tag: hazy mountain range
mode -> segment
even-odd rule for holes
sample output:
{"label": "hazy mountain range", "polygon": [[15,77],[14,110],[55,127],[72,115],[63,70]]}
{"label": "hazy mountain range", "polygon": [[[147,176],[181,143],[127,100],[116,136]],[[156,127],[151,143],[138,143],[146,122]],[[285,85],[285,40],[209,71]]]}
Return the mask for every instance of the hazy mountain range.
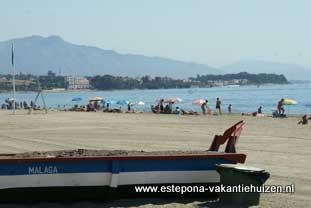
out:
{"label": "hazy mountain range", "polygon": [[306,69],[299,65],[259,61],[248,61],[238,62],[224,67],[218,68],[203,64],[192,63],[158,57],[148,57],[143,55],[123,54],[118,53],[112,50],[106,50],[100,48],[73,44],[65,41],[60,37],[56,36],[44,37],[36,36],[27,37],[0,42],[0,74],[7,74],[11,68],[11,48],[12,42],[14,42],[15,54],[15,64],[17,73],[45,74],[49,69],[59,74],[60,70],[64,75],[101,75],[106,74],[135,77],[144,75],[159,76],[167,76],[177,78],[184,78],[196,76],[198,74],[211,74],[236,73],[243,71],[254,73],[262,73],[260,72],[283,74],[289,79],[304,80],[311,79],[311,70]]}
{"label": "hazy mountain range", "polygon": [[216,69],[202,64],[190,63],[157,57],[149,57],[141,55],[121,54],[111,50],[105,50],[100,48],[73,44],[65,41],[61,38],[57,36],[52,36],[45,38],[38,35],[29,37],[0,42],[0,73],[7,73],[10,68],[11,58],[10,54],[12,41],[14,41],[16,67],[16,71],[25,73],[40,74],[45,74],[49,70],[56,72],[60,70],[65,74],[82,75],[100,75],[107,74],[125,76],[133,76],[146,75],[157,76],[184,77],[195,76],[196,74],[221,73]]}

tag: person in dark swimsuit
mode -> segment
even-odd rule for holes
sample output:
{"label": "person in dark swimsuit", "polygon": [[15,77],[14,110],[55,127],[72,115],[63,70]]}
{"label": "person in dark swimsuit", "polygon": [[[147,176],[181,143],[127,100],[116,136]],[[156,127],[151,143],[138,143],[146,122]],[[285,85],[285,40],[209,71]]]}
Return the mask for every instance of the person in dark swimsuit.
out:
{"label": "person in dark swimsuit", "polygon": [[221,111],[221,102],[219,98],[217,98],[216,101],[216,110],[218,110],[219,114],[223,113]]}
{"label": "person in dark swimsuit", "polygon": [[159,107],[160,113],[163,113],[164,111],[164,107],[163,102],[164,104],[164,99],[161,99],[158,105]]}
{"label": "person in dark swimsuit", "polygon": [[231,113],[232,111],[232,105],[230,103],[228,106],[228,113]]}
{"label": "person in dark swimsuit", "polygon": [[278,103],[277,107],[279,115],[280,114],[284,114],[285,113],[284,104],[284,99],[282,98]]}
{"label": "person in dark swimsuit", "polygon": [[262,106],[260,106],[257,111],[258,114],[262,114]]}

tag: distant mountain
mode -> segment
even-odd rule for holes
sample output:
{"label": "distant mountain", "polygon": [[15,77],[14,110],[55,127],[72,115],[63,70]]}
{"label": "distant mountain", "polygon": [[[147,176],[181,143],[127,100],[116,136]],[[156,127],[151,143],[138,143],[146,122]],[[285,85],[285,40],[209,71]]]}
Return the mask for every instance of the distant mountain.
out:
{"label": "distant mountain", "polygon": [[12,41],[14,41],[16,68],[17,72],[37,74],[41,75],[46,74],[48,70],[52,70],[58,73],[61,68],[62,74],[85,75],[100,75],[107,74],[133,77],[142,75],[161,76],[167,76],[177,78],[185,78],[199,74],[220,73],[217,69],[201,64],[191,63],[164,58],[156,57],[149,57],[141,55],[121,54],[111,50],[105,50],[100,48],[73,44],[65,41],[61,38],[57,36],[44,37],[38,36],[33,36],[0,42],[0,74],[8,73],[11,67],[11,47]]}
{"label": "distant mountain", "polygon": [[272,73],[281,74],[285,75],[288,80],[311,80],[311,70],[296,64],[291,64],[281,63],[262,61],[242,61],[220,68],[224,73],[236,73],[240,72],[259,73]]}

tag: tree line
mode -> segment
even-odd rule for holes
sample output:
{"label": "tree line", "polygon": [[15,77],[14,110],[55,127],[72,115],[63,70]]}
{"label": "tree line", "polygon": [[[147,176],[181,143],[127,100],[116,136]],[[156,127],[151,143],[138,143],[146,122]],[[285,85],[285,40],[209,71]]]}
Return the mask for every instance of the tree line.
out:
{"label": "tree line", "polygon": [[191,86],[191,82],[184,81],[184,80],[168,78],[169,77],[158,77],[152,78],[149,76],[144,76],[140,78],[136,78],[124,77],[108,75],[105,75],[101,76],[97,76],[89,78],[90,82],[90,85],[94,87],[96,89],[104,90],[123,89],[158,89],[181,88],[190,88]]}
{"label": "tree line", "polygon": [[214,75],[199,75],[198,74],[196,78],[190,78],[190,80],[197,81],[203,83],[213,82],[218,81],[220,81],[240,80],[242,84],[262,85],[263,84],[287,84],[289,83],[285,76],[283,75],[262,73],[258,74],[252,74],[245,72],[239,72],[241,73],[234,74]]}
{"label": "tree line", "polygon": [[[289,83],[284,75],[270,74],[252,74],[244,72],[235,74],[213,75],[198,75],[194,77],[186,79],[177,79],[166,77],[158,77],[144,76],[135,78],[131,77],[125,77],[109,75],[99,75],[91,77],[85,77],[89,80],[91,88],[101,90],[128,89],[159,89],[180,88],[203,87],[209,87],[227,85],[233,84],[246,85],[278,84],[287,84]],[[68,84],[65,76],[58,76],[50,70],[47,75],[38,76],[30,74],[16,74],[16,89],[19,91],[35,91],[39,89],[67,88]],[[12,89],[12,75],[0,75],[0,91],[8,91]]]}

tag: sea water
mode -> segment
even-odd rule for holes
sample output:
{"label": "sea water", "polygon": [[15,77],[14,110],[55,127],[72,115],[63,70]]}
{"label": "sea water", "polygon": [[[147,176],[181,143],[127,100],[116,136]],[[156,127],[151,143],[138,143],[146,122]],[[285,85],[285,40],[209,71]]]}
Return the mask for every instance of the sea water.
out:
{"label": "sea water", "polygon": [[[298,100],[298,105],[286,106],[287,114],[311,114],[311,84],[290,84],[288,85],[281,85],[253,86],[202,88],[178,89],[141,90],[124,90],[102,91],[75,91],[53,92],[44,92],[44,95],[46,103],[49,108],[68,108],[76,104],[81,105],[86,105],[89,98],[96,96],[102,97],[106,100],[114,101],[125,100],[132,102],[144,101],[145,105],[139,106],[134,106],[135,109],[143,111],[150,111],[150,106],[157,104],[158,99],[165,98],[178,97],[182,99],[182,102],[174,105],[186,110],[191,110],[200,111],[200,106],[194,105],[193,106],[192,101],[198,99],[208,99],[210,108],[214,110],[217,96],[221,99],[223,111],[226,112],[228,104],[232,104],[232,111],[236,113],[247,112],[255,112],[259,106],[263,106],[263,113],[271,114],[276,108],[278,101],[282,98],[288,98]],[[35,99],[37,93],[33,92],[17,92],[16,97],[18,102],[23,101],[29,102]],[[2,93],[0,96],[0,104],[4,103],[5,99],[12,97],[12,93]],[[127,109],[127,106],[120,106],[116,104],[111,104],[111,107]],[[76,97],[81,97],[82,101],[76,102],[71,100]],[[40,96],[37,103],[42,107],[42,101]]]}

